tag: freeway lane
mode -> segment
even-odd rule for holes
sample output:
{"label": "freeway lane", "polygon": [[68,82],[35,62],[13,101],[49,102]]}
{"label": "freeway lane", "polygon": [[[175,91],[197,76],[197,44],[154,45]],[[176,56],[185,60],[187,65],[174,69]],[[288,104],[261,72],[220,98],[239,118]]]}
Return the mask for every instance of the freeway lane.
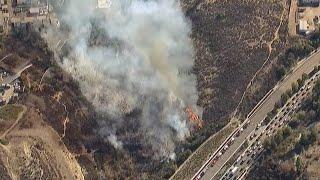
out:
{"label": "freeway lane", "polygon": [[[304,86],[288,100],[286,104],[281,108],[277,115],[271,120],[269,124],[262,126],[254,132],[258,135],[250,141],[249,144],[250,145],[247,149],[226,173],[222,179],[226,180],[239,179],[242,175],[246,173],[246,170],[255,163],[254,159],[258,157],[263,150],[262,143],[265,139],[276,133],[279,129],[283,128],[289,122],[294,111],[296,111],[300,106],[302,101],[304,101],[307,96],[311,93],[316,81],[317,77],[320,77],[320,72],[318,72],[306,81]],[[237,167],[238,167],[237,171],[233,173],[231,169]]]}
{"label": "freeway lane", "polygon": [[208,166],[203,177],[200,179],[208,180],[215,179],[215,176],[229,159],[249,136],[253,132],[256,127],[258,123],[266,117],[268,112],[270,112],[273,108],[275,103],[279,101],[283,93],[287,90],[291,88],[291,84],[301,77],[303,73],[309,73],[313,70],[314,66],[320,65],[320,52],[316,52],[305,60],[301,61],[293,71],[291,74],[290,74],[277,85],[275,86],[273,91],[261,104],[253,113],[249,118],[250,123],[246,129],[241,133],[239,137],[236,138],[234,142],[218,160],[212,167]]}

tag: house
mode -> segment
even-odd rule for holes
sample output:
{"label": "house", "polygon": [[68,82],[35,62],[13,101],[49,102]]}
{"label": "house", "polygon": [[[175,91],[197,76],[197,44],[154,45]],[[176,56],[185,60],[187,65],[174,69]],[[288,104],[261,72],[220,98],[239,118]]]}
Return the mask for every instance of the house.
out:
{"label": "house", "polygon": [[299,20],[298,26],[298,30],[300,34],[303,34],[307,35],[311,33],[315,30],[312,25],[311,27],[308,22],[309,21],[303,20]]}
{"label": "house", "polygon": [[98,0],[97,7],[100,8],[109,8],[111,4],[111,0]]}
{"label": "house", "polygon": [[31,14],[39,14],[40,12],[40,8],[38,7],[30,7],[29,12]]}

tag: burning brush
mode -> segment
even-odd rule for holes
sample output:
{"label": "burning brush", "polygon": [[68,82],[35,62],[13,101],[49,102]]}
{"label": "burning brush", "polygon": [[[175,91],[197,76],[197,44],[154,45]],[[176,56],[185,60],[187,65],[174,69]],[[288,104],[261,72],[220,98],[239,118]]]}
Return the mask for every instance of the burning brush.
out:
{"label": "burning brush", "polygon": [[201,129],[203,126],[203,120],[199,118],[199,116],[193,111],[191,107],[187,107],[186,110],[185,110],[188,115],[189,119],[192,123],[196,124],[199,129]]}

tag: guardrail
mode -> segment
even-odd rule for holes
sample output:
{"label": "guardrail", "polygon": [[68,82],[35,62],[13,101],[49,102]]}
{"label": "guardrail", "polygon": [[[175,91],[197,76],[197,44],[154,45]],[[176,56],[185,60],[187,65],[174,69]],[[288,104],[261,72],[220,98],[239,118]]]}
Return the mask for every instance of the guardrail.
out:
{"label": "guardrail", "polygon": [[236,133],[238,129],[238,127],[236,130],[232,132],[222,144],[223,145],[220,145],[218,149],[210,156],[209,161],[208,159],[205,163],[197,172],[197,173],[190,179],[195,180],[198,175],[202,172],[207,165],[209,165],[210,162],[215,158],[219,151],[223,150],[222,149],[229,141]]}
{"label": "guardrail", "polygon": [[237,132],[239,129],[240,128],[244,126],[248,121],[253,114],[256,109],[260,107],[263,102],[271,95],[274,90],[274,88],[270,90],[258,103],[249,113],[247,117],[243,123],[231,133],[228,137],[210,157],[204,164],[191,179],[193,180],[197,179],[196,178],[204,169],[216,156],[218,152],[222,150],[222,149],[229,141]]}
{"label": "guardrail", "polygon": [[[303,89],[301,87],[297,92],[290,97],[290,101],[289,99],[281,109],[285,109],[290,103],[291,102],[292,102],[294,97]],[[246,171],[243,172],[239,178],[236,179],[239,180],[243,178],[246,174],[247,173],[248,173],[250,169],[254,164],[252,163],[248,165]],[[305,81],[304,85],[305,87],[308,83],[309,82],[312,81],[312,78],[317,78],[318,74],[319,76],[320,71],[316,72],[315,74],[308,78],[308,82],[306,82]],[[282,112],[280,110],[272,119],[272,121],[269,122],[263,130],[266,130],[268,126],[271,126],[273,120],[274,121],[275,121],[276,117]],[[257,159],[262,155],[260,154],[255,158]],[[248,148],[253,144],[251,142],[251,145],[243,152],[246,152]],[[290,111],[295,111],[292,109],[290,109]],[[283,126],[287,124],[285,123],[283,123]],[[257,139],[256,137],[255,139]]]}

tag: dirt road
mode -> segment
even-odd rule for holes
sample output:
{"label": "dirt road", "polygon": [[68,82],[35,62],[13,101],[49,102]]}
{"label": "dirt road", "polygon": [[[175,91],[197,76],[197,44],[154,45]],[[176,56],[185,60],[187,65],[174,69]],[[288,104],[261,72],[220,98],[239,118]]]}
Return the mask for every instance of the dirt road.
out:
{"label": "dirt road", "polygon": [[80,166],[73,154],[70,153],[64,144],[60,141],[60,137],[55,130],[44,122],[41,115],[34,109],[28,109],[23,118],[14,125],[6,134],[6,138],[9,142],[7,146],[1,145],[0,148],[0,158],[10,175],[12,179],[31,179],[35,178],[48,179],[83,180],[84,180],[83,170]]}

